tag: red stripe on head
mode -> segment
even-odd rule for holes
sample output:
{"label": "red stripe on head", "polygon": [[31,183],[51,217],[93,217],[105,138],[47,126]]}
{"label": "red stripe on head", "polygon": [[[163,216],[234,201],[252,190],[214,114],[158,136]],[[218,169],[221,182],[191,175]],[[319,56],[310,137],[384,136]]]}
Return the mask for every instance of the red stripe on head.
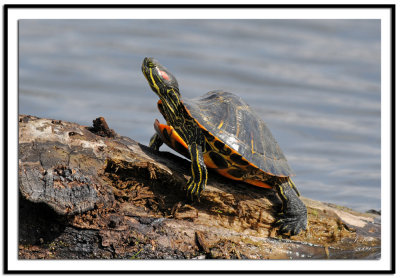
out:
{"label": "red stripe on head", "polygon": [[170,78],[168,74],[164,71],[160,70],[158,70],[160,75],[162,76],[162,78],[168,81],[170,80]]}

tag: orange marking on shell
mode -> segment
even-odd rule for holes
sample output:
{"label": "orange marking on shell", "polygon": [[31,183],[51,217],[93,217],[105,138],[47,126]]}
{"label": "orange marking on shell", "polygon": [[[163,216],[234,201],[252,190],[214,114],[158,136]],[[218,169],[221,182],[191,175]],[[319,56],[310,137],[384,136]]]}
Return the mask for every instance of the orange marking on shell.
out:
{"label": "orange marking on shell", "polygon": [[155,119],[154,126],[154,128],[158,134],[162,136],[162,132],[161,132],[162,130],[160,129],[161,125],[158,120],[159,119]]}
{"label": "orange marking on shell", "polygon": [[216,166],[210,157],[209,157],[208,153],[205,153],[204,156],[204,161],[207,167],[212,169],[216,169],[218,168],[217,165]]}
{"label": "orange marking on shell", "polygon": [[266,183],[262,181],[247,179],[243,181],[250,184],[251,184],[258,187],[268,188],[272,188],[271,186]]}
{"label": "orange marking on shell", "polygon": [[172,146],[169,144],[167,142],[169,141],[164,138],[164,139],[168,146],[170,146],[172,149],[177,150],[175,147],[175,142],[179,142],[182,145],[187,149],[188,149],[188,147],[184,140],[180,137],[173,127],[168,125],[162,124],[157,120],[155,120],[154,126],[158,134],[162,137],[164,137],[163,131],[165,129],[170,137],[171,138],[169,138],[173,145]]}
{"label": "orange marking on shell", "polygon": [[239,181],[243,179],[239,178],[238,178],[231,175],[227,172],[229,169],[229,168],[227,169],[215,169],[219,174],[230,179],[234,180],[238,180]]}

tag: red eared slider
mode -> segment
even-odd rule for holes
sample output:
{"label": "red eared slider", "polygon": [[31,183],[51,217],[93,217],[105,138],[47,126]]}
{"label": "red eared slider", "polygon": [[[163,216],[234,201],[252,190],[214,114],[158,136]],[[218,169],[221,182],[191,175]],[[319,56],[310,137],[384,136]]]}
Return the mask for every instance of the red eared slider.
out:
{"label": "red eared slider", "polygon": [[179,90],[178,83],[173,75],[154,58],[145,58],[142,65],[142,71],[152,89],[159,97],[158,108],[168,124],[160,124],[157,119],[154,124],[156,132],[150,141],[150,147],[156,150],[164,143],[189,158],[192,162],[191,168],[192,176],[187,185],[187,192],[191,197],[198,196],[205,187],[207,180],[207,167],[230,179],[242,181],[256,186],[275,189],[282,200],[282,210],[279,214],[277,224],[280,228],[281,233],[293,235],[305,230],[307,225],[307,211],[305,206],[298,197],[299,193],[291,179],[292,172],[282,151],[265,123],[241,98],[231,93],[217,90],[212,91],[197,99],[182,99]]}

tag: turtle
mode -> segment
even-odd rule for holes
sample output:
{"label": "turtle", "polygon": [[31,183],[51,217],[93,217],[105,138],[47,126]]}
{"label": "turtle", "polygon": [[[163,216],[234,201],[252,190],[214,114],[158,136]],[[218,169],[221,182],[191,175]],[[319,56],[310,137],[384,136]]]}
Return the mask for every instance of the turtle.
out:
{"label": "turtle", "polygon": [[154,123],[155,133],[150,140],[149,147],[157,152],[163,143],[191,160],[191,176],[186,185],[186,191],[188,196],[199,199],[200,194],[205,188],[207,182],[208,172],[207,168],[213,170],[229,179],[242,182],[256,186],[275,190],[282,201],[282,205],[277,215],[275,223],[279,234],[296,235],[307,228],[307,208],[299,198],[300,194],[291,178],[293,173],[280,147],[264,121],[255,113],[253,109],[238,96],[232,93],[221,90],[213,90],[198,98],[192,99],[182,98],[176,78],[169,70],[155,59],[146,57],[142,64],[142,71],[151,88],[159,98],[157,105],[160,112],[166,120],[166,124],[162,124],[156,119]]}

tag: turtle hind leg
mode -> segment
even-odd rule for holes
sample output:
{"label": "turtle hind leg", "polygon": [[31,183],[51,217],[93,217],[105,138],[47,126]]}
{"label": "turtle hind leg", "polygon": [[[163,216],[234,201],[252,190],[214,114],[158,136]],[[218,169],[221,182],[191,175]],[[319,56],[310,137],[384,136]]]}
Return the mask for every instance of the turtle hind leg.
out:
{"label": "turtle hind leg", "polygon": [[298,198],[298,192],[293,185],[293,182],[289,179],[277,179],[275,183],[275,187],[282,202],[282,207],[280,212],[275,223],[275,225],[279,227],[279,233],[282,234],[296,235],[307,228],[307,209],[303,202]]}
{"label": "turtle hind leg", "polygon": [[293,189],[294,189],[298,197],[299,196],[301,195],[294,183],[290,177],[288,181],[290,185]]}

